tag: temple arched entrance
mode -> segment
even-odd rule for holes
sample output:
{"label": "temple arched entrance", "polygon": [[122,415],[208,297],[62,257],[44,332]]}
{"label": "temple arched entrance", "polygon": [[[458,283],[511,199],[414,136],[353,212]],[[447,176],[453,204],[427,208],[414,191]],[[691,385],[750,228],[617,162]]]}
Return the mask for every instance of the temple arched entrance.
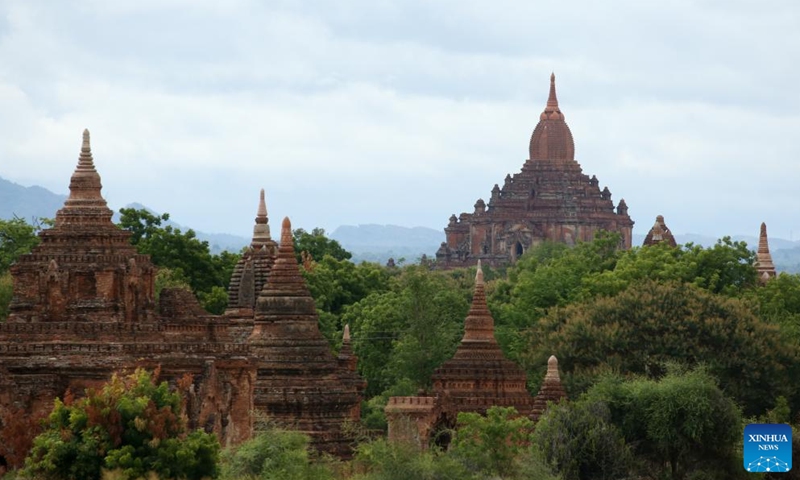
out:
{"label": "temple arched entrance", "polygon": [[431,430],[430,441],[430,446],[438,448],[442,450],[447,450],[449,447],[453,437],[453,433],[455,429],[456,423],[455,419],[451,418],[447,414],[442,414],[434,424]]}

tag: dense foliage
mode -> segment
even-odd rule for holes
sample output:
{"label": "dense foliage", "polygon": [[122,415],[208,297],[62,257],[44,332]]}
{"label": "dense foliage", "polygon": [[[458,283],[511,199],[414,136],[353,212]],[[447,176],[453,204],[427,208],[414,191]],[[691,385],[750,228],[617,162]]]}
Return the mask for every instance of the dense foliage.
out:
{"label": "dense foliage", "polygon": [[140,253],[150,255],[152,262],[158,267],[168,269],[175,285],[184,282],[198,297],[201,303],[209,312],[217,314],[223,313],[227,304],[227,286],[240,255],[224,251],[216,255],[211,254],[208,242],[199,240],[192,229],[182,232],[170,225],[161,225],[169,219],[169,214],[156,215],[144,209],[121,208],[119,225],[132,233],[130,240]]}
{"label": "dense foliage", "polygon": [[20,255],[30,252],[32,248],[38,244],[40,240],[37,234],[43,224],[50,224],[50,220],[42,219],[30,225],[25,219],[15,217],[10,220],[0,220],[0,322],[8,316],[8,309],[13,293],[13,284],[9,269]]}
{"label": "dense foliage", "polygon": [[47,419],[45,431],[36,437],[22,474],[35,478],[81,480],[100,479],[104,470],[115,471],[126,480],[146,477],[151,471],[163,479],[198,479],[217,476],[218,469],[219,443],[215,436],[201,431],[188,432],[182,413],[182,394],[170,390],[166,382],[156,385],[153,374],[138,368],[133,374],[123,377],[115,375],[100,391],[87,390],[84,398],[75,401],[69,392],[63,400],[56,399],[54,409]]}

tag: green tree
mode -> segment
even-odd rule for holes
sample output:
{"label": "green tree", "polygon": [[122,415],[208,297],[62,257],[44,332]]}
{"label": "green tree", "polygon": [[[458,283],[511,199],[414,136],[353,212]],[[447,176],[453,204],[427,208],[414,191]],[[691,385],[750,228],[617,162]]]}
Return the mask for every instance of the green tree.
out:
{"label": "green tree", "polygon": [[216,313],[224,310],[227,303],[227,296],[224,301],[226,305],[221,305],[222,296],[214,288],[227,289],[233,269],[240,256],[227,252],[216,255],[211,254],[208,242],[199,240],[194,231],[190,229],[184,232],[169,225],[162,226],[162,222],[169,220],[169,214],[155,215],[144,209],[134,209],[122,208],[119,225],[123,228],[132,232],[131,241],[140,253],[150,255],[153,263],[159,267],[170,269],[174,276],[185,280],[195,294],[204,298],[204,304]]}
{"label": "green tree", "polygon": [[798,353],[782,338],[778,328],[759,320],[742,301],[711,293],[694,285],[677,283],[661,284],[650,281],[636,282],[615,297],[599,297],[550,311],[547,316],[527,332],[528,350],[523,358],[533,378],[542,378],[548,356],[553,353],[558,357],[565,384],[572,396],[588,387],[602,371],[610,369],[625,374],[642,374],[657,378],[665,373],[664,365],[671,361],[690,365],[706,364],[712,375],[719,379],[724,390],[743,405],[748,416],[761,413],[774,404],[775,398],[781,395],[794,399],[798,389],[790,379],[798,377]]}
{"label": "green tree", "polygon": [[691,474],[710,479],[736,478],[742,472],[737,444],[741,437],[743,422],[738,406],[718,387],[715,379],[702,369],[685,372],[675,369],[659,380],[643,378],[625,381],[609,376],[593,387],[587,394],[587,399],[602,402],[608,405],[613,423],[619,426],[628,444],[633,446],[635,456],[645,461],[644,470],[661,472],[665,466],[669,479],[678,480],[686,478]]}
{"label": "green tree", "polygon": [[494,315],[498,340],[507,355],[517,361],[520,355],[527,350],[524,337],[520,335],[522,331],[534,325],[553,307],[566,305],[575,301],[581,296],[584,282],[589,275],[613,269],[621,253],[618,248],[620,238],[618,234],[602,232],[591,242],[582,242],[571,248],[561,243],[546,242],[531,249],[512,267],[508,269],[508,278],[487,286],[490,308]]}
{"label": "green tree", "polygon": [[594,401],[580,401],[578,402],[564,402],[550,406],[536,424],[532,439],[532,443],[537,449],[565,480],[612,480],[628,478],[634,466],[634,461],[630,448],[626,443],[621,432],[611,421],[609,410],[605,403]]}
{"label": "green tree", "polygon": [[390,291],[383,293],[374,293],[348,308],[343,316],[343,321],[351,325],[354,352],[359,356],[359,370],[368,382],[368,396],[378,394],[403,379],[409,379],[418,388],[428,387],[433,370],[453,355],[463,330],[463,322],[469,306],[466,293],[457,291],[452,278],[437,272],[432,272],[418,266],[409,266],[397,277],[393,279]]}
{"label": "green tree", "polygon": [[421,451],[417,446],[400,442],[391,443],[384,439],[379,439],[358,445],[354,462],[358,471],[366,472],[354,476],[352,480],[479,480],[479,478],[467,470],[465,466],[456,459],[437,450]]}
{"label": "green tree", "polygon": [[302,252],[307,252],[315,260],[322,259],[325,255],[329,255],[337,260],[348,260],[352,258],[352,254],[343,248],[339,242],[327,237],[323,228],[315,228],[310,232],[300,228],[293,231],[294,248],[297,256],[298,262],[302,262]]}
{"label": "green tree", "polygon": [[763,286],[749,291],[747,297],[749,301],[753,302],[760,318],[768,322],[778,325],[786,338],[796,345],[800,345],[800,275],[782,273],[776,277],[772,279]]}
{"label": "green tree", "polygon": [[180,393],[171,391],[166,382],[156,385],[153,376],[143,369],[138,369],[127,377],[114,376],[100,391],[87,390],[85,398],[75,401],[69,392],[63,400],[56,399],[54,408],[47,421],[44,432],[36,437],[22,474],[36,478],[81,480],[88,479],[100,479],[104,469],[117,471],[123,478],[130,479],[145,477],[152,471],[161,478],[199,479],[206,477],[216,477],[218,468],[219,444],[215,436],[201,431],[188,432],[182,413],[182,399]]}
{"label": "green tree", "polygon": [[519,474],[522,468],[521,461],[523,454],[528,450],[529,438],[533,425],[530,419],[519,415],[514,407],[491,407],[484,416],[477,413],[465,412],[458,413],[457,428],[450,453],[460,459],[471,471],[483,473],[491,477],[511,478]]}
{"label": "green tree", "polygon": [[302,273],[313,297],[320,317],[320,327],[323,333],[333,345],[338,346],[340,341],[344,324],[341,317],[345,309],[373,293],[387,292],[389,288],[390,271],[376,264],[364,262],[358,265],[346,260],[339,260],[327,254],[323,257],[311,263],[310,268],[303,269]]}
{"label": "green tree", "polygon": [[4,273],[0,274],[0,321],[4,321],[8,317],[9,311],[9,306],[13,296],[13,280],[11,275],[8,271]]}
{"label": "green tree", "polygon": [[299,432],[286,431],[276,428],[268,428],[249,440],[224,452],[223,459],[222,480],[326,480],[335,478],[333,471],[326,462],[313,454],[309,444],[309,437]]}
{"label": "green tree", "polygon": [[621,254],[613,269],[592,272],[583,282],[580,298],[584,299],[599,295],[615,295],[634,283],[649,280],[664,282],[673,282],[690,283],[714,293],[720,293],[729,296],[737,296],[756,285],[756,271],[753,265],[754,253],[749,250],[745,242],[733,242],[729,237],[725,237],[709,248],[691,244],[681,247],[671,247],[665,243],[632,249]]}
{"label": "green tree", "polygon": [[17,259],[21,255],[30,252],[32,248],[40,243],[37,234],[40,229],[39,225],[33,225],[28,223],[23,219],[16,217],[9,220],[0,220],[0,274],[8,271],[10,267]]}

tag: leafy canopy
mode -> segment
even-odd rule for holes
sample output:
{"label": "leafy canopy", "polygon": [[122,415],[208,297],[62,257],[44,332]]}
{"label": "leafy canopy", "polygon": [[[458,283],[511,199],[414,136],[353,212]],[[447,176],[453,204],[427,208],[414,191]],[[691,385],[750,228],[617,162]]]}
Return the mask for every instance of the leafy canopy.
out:
{"label": "leafy canopy", "polygon": [[54,408],[46,422],[44,432],[35,438],[23,473],[34,478],[76,480],[100,480],[103,470],[116,470],[123,478],[132,479],[148,476],[148,472],[155,472],[161,479],[176,478],[197,479],[216,476],[218,472],[219,443],[215,436],[201,431],[188,432],[182,413],[182,398],[179,392],[171,391],[165,381],[157,385],[152,374],[138,368],[133,374],[123,377],[116,375],[99,391],[88,389],[84,398],[75,401],[69,391],[63,401],[56,398]]}

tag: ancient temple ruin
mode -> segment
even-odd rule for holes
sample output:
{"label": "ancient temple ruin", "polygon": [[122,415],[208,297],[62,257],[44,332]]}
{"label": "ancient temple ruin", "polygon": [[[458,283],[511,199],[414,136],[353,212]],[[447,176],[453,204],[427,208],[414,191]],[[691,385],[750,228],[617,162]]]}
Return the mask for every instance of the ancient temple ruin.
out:
{"label": "ancient temple ruin", "polygon": [[481,199],[476,200],[473,212],[452,215],[445,230],[446,240],[436,253],[437,265],[443,268],[449,268],[475,265],[479,259],[490,265],[506,264],[514,261],[531,247],[547,240],[572,244],[581,241],[591,241],[599,230],[621,233],[621,248],[630,248],[633,222],[628,214],[628,208],[623,198],[615,207],[608,186],[600,190],[597,176],[588,177],[574,157],[575,149],[572,134],[560,109],[556,95],[555,77],[551,74],[549,99],[531,136],[529,147],[529,158],[524,163],[520,172],[506,177],[502,188],[495,183],[488,203]]}
{"label": "ancient temple ruin", "polygon": [[654,224],[648,232],[643,242],[643,246],[649,246],[661,243],[665,243],[672,247],[676,247],[677,243],[670,229],[666,226],[664,218],[662,215],[658,215]]}
{"label": "ancient temple ruin", "polygon": [[758,248],[756,254],[756,260],[755,265],[758,275],[758,279],[761,284],[764,284],[776,276],[776,271],[769,249],[766,225],[763,221],[760,227],[760,232]]}
{"label": "ancient temple ruin", "polygon": [[492,406],[514,407],[518,413],[536,420],[544,410],[548,401],[557,402],[567,396],[560,382],[555,356],[551,357],[548,367],[548,372],[539,395],[533,397],[526,389],[527,378],[525,372],[516,364],[505,357],[494,336],[494,321],[486,303],[485,289],[482,269],[479,261],[472,303],[464,327],[464,335],[453,357],[435,370],[432,379],[432,396],[391,397],[385,409],[389,426],[389,439],[393,441],[410,441],[424,448],[432,441],[442,441],[436,435],[454,427],[459,412],[473,412],[483,414]]}
{"label": "ancient temple ruin", "polygon": [[78,164],[70,182],[70,196],[56,215],[55,226],[40,233],[41,243],[10,268],[14,283],[9,319],[0,325],[0,423],[39,416],[50,411],[55,397],[62,397],[68,389],[78,395],[87,387],[99,387],[115,373],[141,366],[153,369],[160,367],[161,378],[173,382],[189,375],[187,410],[190,426],[215,432],[224,445],[242,441],[252,434],[254,410],[311,435],[313,445],[332,454],[347,455],[351,442],[342,434],[342,422],[358,419],[364,382],[355,372],[355,358],[349,350],[336,358],[318,328],[314,303],[296,266],[289,220],[284,220],[280,249],[270,236],[262,190],[251,246],[236,269],[231,282],[231,307],[224,317],[205,313],[191,292],[181,289],[163,289],[156,302],[155,268],[147,255],[140,255],[129,243],[130,233],[111,223],[112,212],[101,194],[102,184],[91,153],[89,132],[85,130]]}

